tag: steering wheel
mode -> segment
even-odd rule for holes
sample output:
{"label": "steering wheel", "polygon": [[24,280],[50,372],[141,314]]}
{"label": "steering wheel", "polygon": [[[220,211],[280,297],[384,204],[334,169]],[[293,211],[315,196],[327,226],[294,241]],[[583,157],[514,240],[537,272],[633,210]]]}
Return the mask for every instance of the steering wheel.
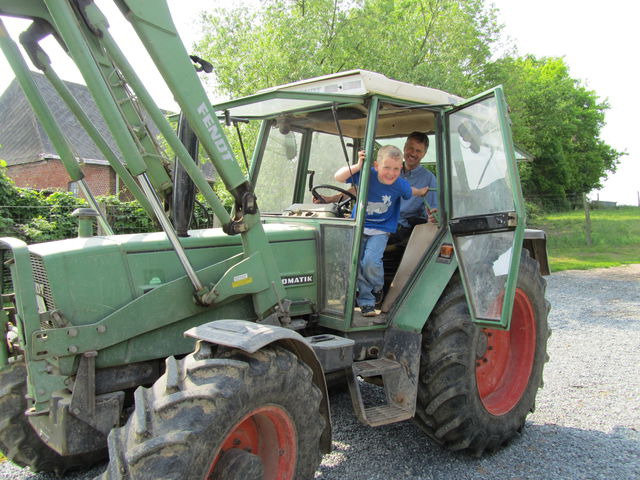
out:
{"label": "steering wheel", "polygon": [[344,214],[350,214],[351,208],[347,208],[349,204],[356,201],[356,196],[352,193],[342,188],[332,185],[324,184],[314,186],[310,191],[312,195],[319,203],[324,204],[328,203],[318,192],[319,189],[327,189],[336,191],[343,195],[347,197],[347,198],[335,203],[338,216],[347,216]]}

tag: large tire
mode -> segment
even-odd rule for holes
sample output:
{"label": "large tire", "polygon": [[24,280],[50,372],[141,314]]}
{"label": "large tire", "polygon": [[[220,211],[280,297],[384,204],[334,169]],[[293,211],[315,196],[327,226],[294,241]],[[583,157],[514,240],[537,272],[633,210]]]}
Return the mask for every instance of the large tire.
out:
{"label": "large tire", "polygon": [[70,470],[92,466],[106,457],[106,447],[103,451],[69,456],[62,456],[45,444],[37,434],[24,414],[28,407],[27,402],[26,368],[23,362],[16,362],[0,372],[0,449],[9,460],[22,467],[28,467],[35,472],[52,472],[60,475]]}
{"label": "large tire", "polygon": [[546,350],[547,340],[550,334],[547,322],[549,304],[544,298],[546,283],[540,274],[537,262],[524,253],[521,261],[510,331],[481,328],[471,322],[462,284],[458,275],[454,276],[424,328],[421,358],[419,391],[415,421],[437,443],[455,451],[464,451],[478,456],[487,451],[491,452],[505,444],[521,430],[529,413],[534,411],[536,394],[542,383],[543,367],[548,358]]}
{"label": "large tire", "polygon": [[209,345],[201,342],[199,350],[179,361],[171,357],[167,359],[167,372],[149,389],[137,389],[135,411],[125,427],[113,430],[109,437],[110,463],[102,479],[168,480],[205,479],[311,479],[321,460],[319,442],[325,423],[319,408],[322,394],[312,381],[312,371],[291,352],[274,345],[252,354],[220,347],[212,356]]}

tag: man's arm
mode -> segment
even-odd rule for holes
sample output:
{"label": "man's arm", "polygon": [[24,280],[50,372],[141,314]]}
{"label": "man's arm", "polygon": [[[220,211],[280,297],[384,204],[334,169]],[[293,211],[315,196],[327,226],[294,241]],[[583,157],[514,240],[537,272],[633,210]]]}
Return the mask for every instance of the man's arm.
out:
{"label": "man's arm", "polygon": [[419,188],[411,187],[413,197],[414,196],[418,196],[423,197],[428,193],[429,189],[428,185],[427,187]]}
{"label": "man's arm", "polygon": [[[345,195],[341,193],[331,196],[327,196],[321,195],[322,199],[327,203],[336,203],[346,199]],[[351,186],[347,191],[357,196],[357,192],[355,186]],[[314,197],[313,196],[312,201],[314,203],[321,203]]]}

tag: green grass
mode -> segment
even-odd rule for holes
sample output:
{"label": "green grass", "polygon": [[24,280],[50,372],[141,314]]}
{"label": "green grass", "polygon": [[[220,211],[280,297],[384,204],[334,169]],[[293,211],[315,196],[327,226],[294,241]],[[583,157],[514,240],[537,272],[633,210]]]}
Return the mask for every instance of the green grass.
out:
{"label": "green grass", "polygon": [[625,264],[640,263],[640,207],[622,207],[615,209],[591,210],[591,228],[592,246],[586,246],[585,219],[584,210],[548,214],[538,218],[531,224],[532,228],[539,228],[547,232],[547,247],[552,272],[570,269],[586,269],[619,266]]}

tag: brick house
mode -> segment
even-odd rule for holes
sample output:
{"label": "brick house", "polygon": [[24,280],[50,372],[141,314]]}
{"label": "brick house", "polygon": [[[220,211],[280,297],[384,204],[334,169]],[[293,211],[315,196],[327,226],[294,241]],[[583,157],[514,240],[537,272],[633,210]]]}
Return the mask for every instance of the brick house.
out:
{"label": "brick house", "polygon": [[[15,78],[0,97],[0,159],[7,161],[7,174],[20,187],[78,192],[77,185],[71,181],[57,153],[27,100],[17,80]],[[107,161],[43,74],[31,71],[35,83],[81,162],[86,181],[94,195],[107,195],[122,191],[123,186]],[[65,82],[67,87],[115,153],[119,154],[114,141],[89,91],[86,86],[70,82]]]}

